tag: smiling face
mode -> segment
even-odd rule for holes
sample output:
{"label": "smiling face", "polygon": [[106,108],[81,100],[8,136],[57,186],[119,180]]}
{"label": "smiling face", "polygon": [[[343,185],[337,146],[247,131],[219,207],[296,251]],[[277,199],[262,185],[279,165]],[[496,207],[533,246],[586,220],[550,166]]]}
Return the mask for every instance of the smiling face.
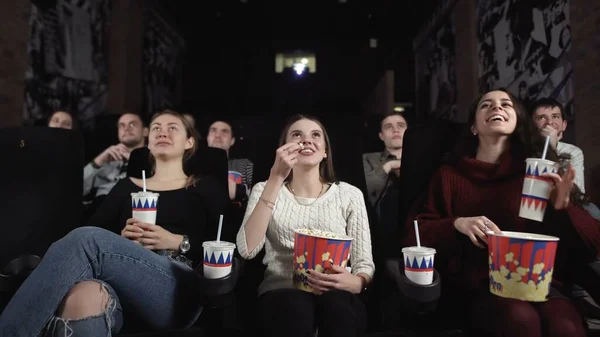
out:
{"label": "smiling face", "polygon": [[291,125],[287,131],[286,142],[294,142],[302,144],[303,148],[299,153],[297,165],[316,166],[320,164],[323,159],[327,157],[327,151],[328,145],[322,127],[314,121],[307,119],[300,119]]}
{"label": "smiling face", "polygon": [[183,158],[184,152],[192,150],[195,143],[194,137],[190,136],[190,132],[188,131],[181,118],[177,116],[168,113],[164,113],[155,118],[151,123],[150,128],[148,147],[154,157],[164,159]]}
{"label": "smiling face", "polygon": [[482,136],[504,136],[512,134],[515,130],[517,123],[517,114],[514,107],[514,103],[506,92],[500,91],[491,91],[484,95],[477,104],[475,118],[474,122],[471,128],[472,132]]}
{"label": "smiling face", "polygon": [[557,132],[558,137],[559,141],[562,138],[563,134],[567,127],[567,122],[563,119],[561,110],[558,106],[552,107],[547,106],[543,106],[536,109],[533,114],[533,120],[537,128],[541,130],[547,126],[554,128]]}

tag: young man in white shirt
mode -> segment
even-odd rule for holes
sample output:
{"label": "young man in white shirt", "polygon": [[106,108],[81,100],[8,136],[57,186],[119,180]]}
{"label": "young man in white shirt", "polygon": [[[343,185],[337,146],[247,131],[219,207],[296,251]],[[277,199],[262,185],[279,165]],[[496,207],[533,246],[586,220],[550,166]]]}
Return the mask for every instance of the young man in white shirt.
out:
{"label": "young man in white shirt", "polygon": [[[560,154],[568,154],[571,156],[570,163],[576,171],[575,183],[583,193],[585,193],[584,174],[584,156],[582,150],[574,145],[560,141],[567,127],[566,115],[564,107],[556,100],[549,98],[544,98],[534,102],[530,108],[533,120],[540,132],[544,136],[550,136],[550,145]],[[600,314],[600,309],[585,290],[574,284],[572,295],[573,299],[582,312],[586,312],[587,318],[597,318]],[[582,206],[595,218],[600,220],[600,210],[595,204],[591,203]],[[589,265],[594,269],[600,262],[596,261]]]}
{"label": "young man in white shirt", "polygon": [[534,123],[540,131],[543,136],[550,136],[550,144],[560,154],[569,154],[571,157],[570,162],[576,172],[575,182],[582,192],[585,192],[584,175],[584,156],[581,149],[574,145],[560,141],[567,127],[566,115],[564,108],[560,103],[553,99],[547,98],[543,98],[533,103],[531,110]]}

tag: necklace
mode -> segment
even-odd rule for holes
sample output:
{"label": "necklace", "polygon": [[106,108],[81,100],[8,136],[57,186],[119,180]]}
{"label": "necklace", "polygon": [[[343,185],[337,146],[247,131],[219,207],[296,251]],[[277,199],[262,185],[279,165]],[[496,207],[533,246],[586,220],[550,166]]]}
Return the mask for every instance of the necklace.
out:
{"label": "necklace", "polygon": [[297,199],[301,197],[298,197],[296,194],[290,183],[287,184],[287,185],[289,189],[292,193],[297,202],[305,206],[312,206],[318,199],[322,194],[324,190],[325,184],[321,183],[322,184],[321,189],[318,196],[313,200],[310,204],[306,205],[302,203]]}

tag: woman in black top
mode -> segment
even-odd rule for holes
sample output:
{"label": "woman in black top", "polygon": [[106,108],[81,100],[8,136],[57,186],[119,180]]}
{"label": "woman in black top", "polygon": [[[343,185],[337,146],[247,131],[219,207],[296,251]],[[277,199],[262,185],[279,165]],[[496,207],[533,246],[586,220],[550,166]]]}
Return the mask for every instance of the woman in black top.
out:
{"label": "woman in black top", "polygon": [[104,336],[117,333],[123,324],[122,311],[132,310],[145,319],[148,325],[156,329],[188,327],[197,319],[202,309],[197,292],[196,276],[190,265],[201,261],[202,241],[215,239],[219,214],[223,213],[228,201],[227,189],[209,177],[199,178],[185,175],[182,162],[190,157],[196,146],[195,134],[189,123],[176,112],[166,111],[154,116],[150,125],[149,148],[155,172],[147,181],[147,190],[159,193],[156,225],[144,223],[132,218],[132,203],[130,193],[142,191],[142,181],[133,178],[121,180],[113,189],[101,207],[90,221],[91,226],[76,229],[52,245],[41,262],[17,292],[0,317],[0,336],[36,336],[45,330],[54,335],[85,336]]}

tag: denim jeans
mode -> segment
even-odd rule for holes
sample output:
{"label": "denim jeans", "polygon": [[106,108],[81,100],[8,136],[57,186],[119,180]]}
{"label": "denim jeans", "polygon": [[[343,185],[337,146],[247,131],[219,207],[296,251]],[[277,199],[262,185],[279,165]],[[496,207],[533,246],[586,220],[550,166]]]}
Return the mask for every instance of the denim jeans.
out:
{"label": "denim jeans", "polygon": [[[50,247],[40,263],[15,294],[0,317],[0,336],[34,337],[43,335],[80,337],[109,336],[117,333],[123,325],[123,310],[135,312],[146,321],[149,326],[157,330],[164,329],[189,327],[195,322],[202,310],[200,299],[196,286],[196,275],[192,268],[167,256],[162,256],[144,248],[140,245],[104,229],[92,227],[82,227],[72,231]],[[109,294],[109,301],[104,313],[77,320],[66,320],[56,316],[59,307],[71,288],[80,281],[92,280],[102,284]]]}

